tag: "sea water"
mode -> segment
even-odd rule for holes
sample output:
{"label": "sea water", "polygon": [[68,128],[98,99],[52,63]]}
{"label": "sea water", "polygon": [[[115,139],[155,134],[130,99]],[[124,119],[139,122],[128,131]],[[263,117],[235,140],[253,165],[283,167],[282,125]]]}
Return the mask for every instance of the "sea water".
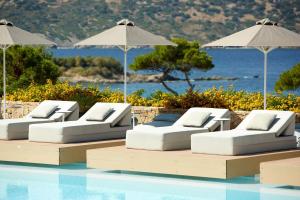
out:
{"label": "sea water", "polygon": [[[216,76],[238,78],[237,80],[223,80],[201,81],[195,81],[192,83],[196,85],[195,89],[202,91],[214,87],[225,87],[223,88],[233,87],[237,90],[242,90],[254,92],[257,91],[263,92],[263,60],[264,62],[263,54],[259,50],[253,49],[207,49],[208,54],[212,57],[214,66],[214,68],[208,71],[193,70],[191,73],[191,78],[209,77]],[[293,67],[295,64],[300,63],[300,49],[275,49],[269,53],[268,58],[267,87],[268,92],[273,93],[275,84],[281,73]],[[51,50],[54,56],[59,57],[82,56],[99,56],[112,57],[123,63],[124,56],[122,51],[117,48],[106,49],[92,48],[85,49],[55,49]],[[139,89],[144,89],[146,96],[157,90],[167,91],[160,83],[130,83],[128,86],[128,92],[130,93]],[[145,54],[150,52],[154,49],[139,48],[141,49],[133,49],[128,52],[128,64],[130,65],[136,56]],[[188,87],[187,83],[183,81],[177,81],[167,83],[179,93],[185,92]],[[123,91],[123,84],[96,84],[100,88],[109,87],[114,90],[118,89]],[[288,91],[288,93],[292,93],[300,95],[300,89],[293,91]],[[183,78],[183,74],[179,73],[174,73],[173,75],[180,78]],[[140,71],[141,74],[154,73],[150,71]]]}

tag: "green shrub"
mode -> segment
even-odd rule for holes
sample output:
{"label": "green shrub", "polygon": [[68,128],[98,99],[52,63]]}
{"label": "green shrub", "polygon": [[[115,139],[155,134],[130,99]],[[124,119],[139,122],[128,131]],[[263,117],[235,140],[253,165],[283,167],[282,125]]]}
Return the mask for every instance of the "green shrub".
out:
{"label": "green shrub", "polygon": [[[216,88],[209,89],[203,92],[199,92],[190,90],[183,94],[177,96],[170,93],[166,93],[159,91],[157,91],[148,97],[142,97],[144,90],[139,90],[127,96],[127,102],[132,104],[134,106],[151,106],[171,108],[183,108],[187,109],[191,107],[202,107],[225,108],[232,110],[242,110],[249,111],[255,109],[263,109],[263,95],[259,92],[255,92],[235,91],[233,88],[225,90],[222,87],[218,89]],[[29,102],[34,101],[39,102],[46,99],[69,100],[73,100],[78,102],[80,106],[81,112],[84,112],[97,102],[123,102],[124,97],[122,91],[113,91],[108,88],[101,90],[91,86],[87,88],[84,88],[80,85],[71,85],[66,82],[54,84],[49,80],[46,85],[41,85],[31,84],[27,89],[19,89],[8,94],[7,100]],[[300,97],[292,94],[286,95],[272,95],[268,94],[267,102],[268,104],[268,109],[283,110],[288,110],[296,112],[300,112]]]}
{"label": "green shrub", "polygon": [[[37,84],[45,84],[47,79],[49,79],[55,82],[59,75],[59,71],[57,65],[53,62],[52,57],[44,48],[40,47],[33,48],[33,47],[12,46],[7,50],[6,54],[7,90],[9,91],[13,90],[17,88],[25,88],[33,82]],[[0,84],[0,93],[2,93],[2,84]],[[0,69],[2,72],[2,62],[0,62]],[[3,82],[3,76],[1,76],[0,81]],[[2,52],[1,50],[0,55],[2,59]]]}
{"label": "green shrub", "polygon": [[278,91],[291,90],[295,90],[300,87],[300,63],[299,63],[292,68],[287,71],[283,72],[280,76],[279,80],[276,82],[275,86],[275,90]]}

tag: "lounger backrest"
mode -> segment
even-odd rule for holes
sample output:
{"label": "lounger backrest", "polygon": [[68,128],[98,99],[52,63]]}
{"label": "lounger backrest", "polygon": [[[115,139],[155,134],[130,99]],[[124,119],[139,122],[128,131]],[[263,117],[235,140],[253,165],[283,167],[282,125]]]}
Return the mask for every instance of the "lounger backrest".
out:
{"label": "lounger backrest", "polygon": [[94,109],[97,109],[98,105],[103,105],[113,109],[114,110],[110,116],[106,119],[105,118],[105,122],[110,123],[112,127],[117,125],[123,118],[124,117],[126,117],[126,115],[130,114],[131,110],[131,105],[126,103],[97,103],[89,109],[79,120],[87,121],[85,120]]}
{"label": "lounger backrest", "polygon": [[72,111],[72,113],[64,113],[66,114],[61,113],[57,113],[53,112],[54,113],[49,116],[49,119],[57,121],[60,121],[62,118],[64,114],[65,116],[63,117],[67,120],[77,120],[79,117],[79,106],[77,102],[75,101],[67,101],[49,100],[45,100],[39,104],[33,111],[29,113],[26,117],[31,118],[31,113],[34,111],[38,111],[41,106],[48,105],[54,105],[58,106],[57,110],[56,111],[60,110],[65,111]]}
{"label": "lounger backrest", "polygon": [[276,114],[276,117],[270,129],[267,131],[265,132],[269,132],[276,133],[277,136],[289,135],[293,135],[295,131],[295,113],[290,111],[286,111],[268,110],[254,110],[250,112],[246,117],[236,128],[237,129],[241,129],[246,130],[247,125],[254,115],[258,113],[269,113]]}
{"label": "lounger backrest", "polygon": [[[216,121],[213,119],[220,118],[230,118],[230,111],[227,109],[210,108],[194,107],[195,108],[191,108],[182,115],[174,124],[174,126],[181,126],[183,125],[183,121],[185,117],[185,115],[189,115],[190,113],[195,111],[200,113],[203,112],[210,112],[211,114],[211,115],[207,121],[203,126],[203,128],[207,128],[211,131],[213,131],[217,129],[220,125],[220,121]],[[196,115],[195,117],[197,117]]]}

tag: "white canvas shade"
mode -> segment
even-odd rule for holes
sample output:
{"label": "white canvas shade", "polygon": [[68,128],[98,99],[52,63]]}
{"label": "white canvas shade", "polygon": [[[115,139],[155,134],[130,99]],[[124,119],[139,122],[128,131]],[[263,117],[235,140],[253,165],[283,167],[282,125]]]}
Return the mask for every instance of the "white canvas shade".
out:
{"label": "white canvas shade", "polygon": [[51,46],[56,45],[55,43],[41,37],[37,35],[21,29],[13,25],[14,24],[5,20],[0,20],[0,47],[3,51],[3,118],[5,118],[6,108],[6,59],[5,61],[6,55],[6,48],[7,50],[10,46],[17,45],[44,45]]}
{"label": "white canvas shade", "polygon": [[167,45],[176,46],[176,44],[168,40],[161,36],[155,35],[134,25],[134,23],[126,19],[123,19],[117,23],[117,25],[96,35],[79,42],[74,45],[77,46],[118,46],[124,53],[124,102],[126,102],[127,86],[127,52],[132,48],[150,46],[163,46]]}
{"label": "white canvas shade", "polygon": [[257,22],[254,26],[225,37],[207,44],[203,45],[203,47],[237,47],[254,48],[258,49],[264,53],[264,109],[266,109],[267,103],[266,104],[267,84],[267,56],[269,52],[276,48],[291,48],[300,47],[300,35],[296,33],[279,26],[278,24],[273,22],[268,19],[264,19]]}

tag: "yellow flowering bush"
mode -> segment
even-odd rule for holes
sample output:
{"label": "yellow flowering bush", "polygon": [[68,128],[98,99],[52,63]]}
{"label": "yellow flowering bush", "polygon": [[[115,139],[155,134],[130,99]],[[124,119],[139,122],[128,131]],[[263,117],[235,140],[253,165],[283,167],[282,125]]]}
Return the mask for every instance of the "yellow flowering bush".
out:
{"label": "yellow flowering bush", "polygon": [[[144,90],[139,90],[127,96],[127,102],[132,104],[134,106],[150,106],[172,108],[177,108],[204,107],[227,108],[231,110],[242,110],[249,111],[255,109],[263,109],[263,95],[259,92],[234,91],[233,88],[225,90],[222,88],[212,88],[202,92],[192,91],[190,90],[183,94],[176,96],[172,94],[159,91],[154,93],[149,97],[142,97]],[[50,80],[44,85],[31,84],[28,88],[15,90],[15,91],[8,94],[7,99],[12,101],[39,102],[46,99],[69,100],[77,101],[80,106],[81,112],[84,112],[97,102],[123,102],[124,97],[122,91],[113,91],[107,88],[103,90],[93,87],[84,88],[80,85],[71,85],[66,82],[53,84]],[[267,103],[269,109],[284,110],[288,110],[296,112],[300,112],[300,97],[292,94],[285,95],[281,94],[275,95],[268,94]]]}

